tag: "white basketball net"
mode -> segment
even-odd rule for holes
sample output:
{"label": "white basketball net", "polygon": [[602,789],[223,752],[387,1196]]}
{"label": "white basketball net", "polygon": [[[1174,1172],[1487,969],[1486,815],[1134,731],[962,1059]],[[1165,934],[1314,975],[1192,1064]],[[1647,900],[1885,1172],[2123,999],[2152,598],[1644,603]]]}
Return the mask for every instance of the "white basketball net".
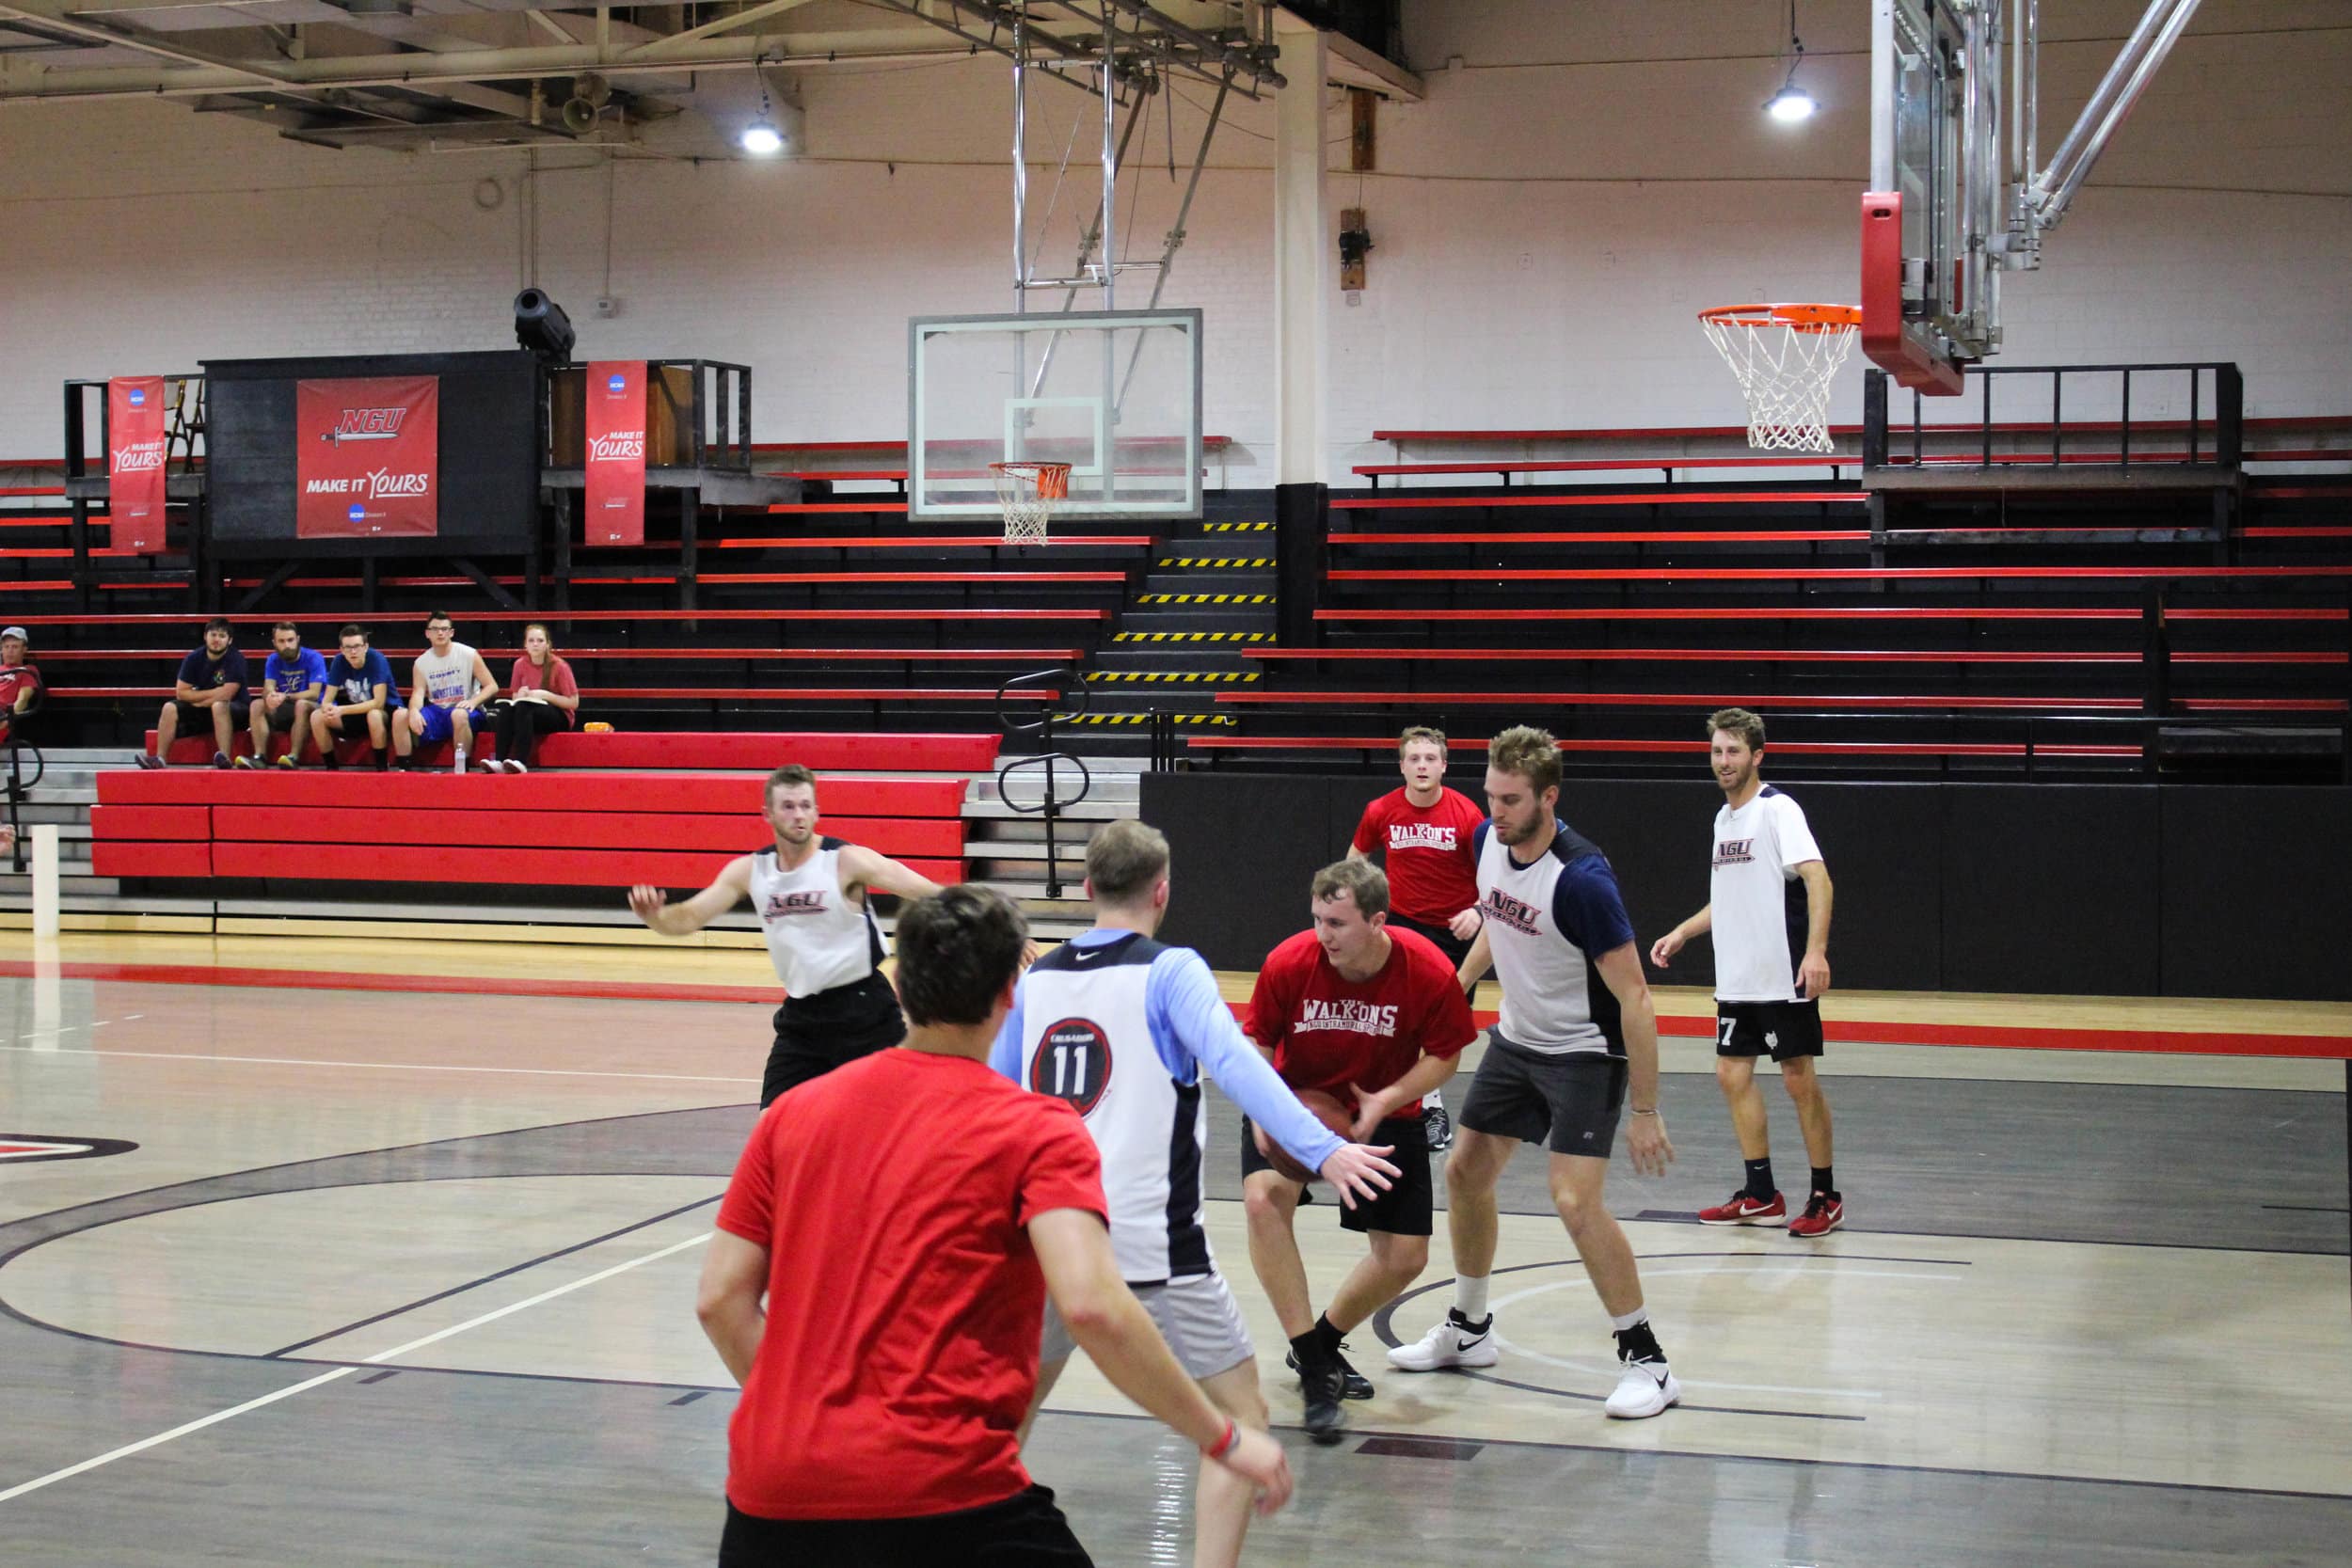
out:
{"label": "white basketball net", "polygon": [[1045,542],[1048,521],[1056,504],[1068,497],[1068,464],[1032,462],[1006,462],[990,465],[1005,521],[1004,543],[1018,545]]}
{"label": "white basketball net", "polygon": [[1708,338],[1738,378],[1749,407],[1748,440],[1756,450],[1829,452],[1835,450],[1826,420],[1833,379],[1858,334],[1859,311],[1843,306],[1756,305],[1703,312],[1700,319]]}

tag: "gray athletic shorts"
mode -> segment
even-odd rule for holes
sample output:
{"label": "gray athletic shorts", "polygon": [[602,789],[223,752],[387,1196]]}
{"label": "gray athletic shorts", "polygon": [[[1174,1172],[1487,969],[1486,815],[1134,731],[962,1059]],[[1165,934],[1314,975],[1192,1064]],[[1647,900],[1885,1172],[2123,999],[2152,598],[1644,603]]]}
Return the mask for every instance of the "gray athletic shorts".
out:
{"label": "gray athletic shorts", "polygon": [[1548,1055],[1513,1043],[1495,1031],[1455,1119],[1465,1129],[1542,1145],[1555,1154],[1609,1158],[1626,1095],[1629,1068],[1625,1059],[1589,1051]]}
{"label": "gray athletic shorts", "polygon": [[[1223,1277],[1216,1273],[1159,1284],[1131,1287],[1187,1373],[1197,1381],[1211,1378],[1254,1358],[1254,1345]],[[1044,1318],[1040,1361],[1052,1364],[1068,1358],[1077,1346],[1049,1300]]]}

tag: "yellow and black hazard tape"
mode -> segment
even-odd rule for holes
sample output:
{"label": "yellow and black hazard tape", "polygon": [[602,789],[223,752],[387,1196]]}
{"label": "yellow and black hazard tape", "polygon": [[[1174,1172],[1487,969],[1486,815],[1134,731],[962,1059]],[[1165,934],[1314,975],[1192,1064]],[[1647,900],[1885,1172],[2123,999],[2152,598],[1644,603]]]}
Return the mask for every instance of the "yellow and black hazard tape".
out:
{"label": "yellow and black hazard tape", "polygon": [[1148,632],[1121,631],[1113,634],[1111,641],[1115,642],[1262,642],[1274,641],[1276,634],[1268,632],[1243,632],[1222,631],[1191,632],[1174,631]]}
{"label": "yellow and black hazard tape", "polygon": [[[1147,713],[1102,713],[1082,715],[1059,721],[1063,722],[1109,726],[1141,726],[1151,722],[1154,715]],[[1219,714],[1196,714],[1162,713],[1156,717],[1174,724],[1199,726],[1231,726],[1235,722],[1231,717]]]}
{"label": "yellow and black hazard tape", "polygon": [[1163,559],[1155,562],[1155,569],[1188,568],[1255,569],[1262,570],[1273,568],[1276,563],[1272,558],[1205,558],[1180,557]]}
{"label": "yellow and black hazard tape", "polygon": [[1216,522],[1202,524],[1203,532],[1259,532],[1274,531],[1276,525],[1271,522]]}
{"label": "yellow and black hazard tape", "polygon": [[1090,672],[1084,678],[1089,682],[1117,683],[1184,684],[1252,683],[1260,679],[1259,672]]}
{"label": "yellow and black hazard tape", "polygon": [[1269,594],[1145,594],[1138,596],[1137,604],[1180,604],[1252,605],[1276,603],[1276,595]]}

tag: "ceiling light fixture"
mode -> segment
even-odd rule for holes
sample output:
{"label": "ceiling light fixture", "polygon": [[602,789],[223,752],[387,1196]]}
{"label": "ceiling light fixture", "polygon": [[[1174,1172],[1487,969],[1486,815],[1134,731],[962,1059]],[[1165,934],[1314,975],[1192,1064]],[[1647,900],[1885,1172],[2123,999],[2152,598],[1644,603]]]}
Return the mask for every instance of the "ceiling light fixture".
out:
{"label": "ceiling light fixture", "polygon": [[743,128],[738,140],[744,151],[759,157],[774,156],[782,151],[785,146],[785,137],[775,122],[772,106],[759,61],[755,59],[755,72],[760,73],[762,99],[758,117]]}
{"label": "ceiling light fixture", "polygon": [[1804,50],[1797,31],[1796,0],[1790,0],[1789,16],[1791,58],[1788,74],[1782,86],[1762,106],[1773,119],[1786,123],[1798,123],[1809,119],[1817,112],[1819,105],[1813,97],[1796,84],[1796,75],[1802,65]]}

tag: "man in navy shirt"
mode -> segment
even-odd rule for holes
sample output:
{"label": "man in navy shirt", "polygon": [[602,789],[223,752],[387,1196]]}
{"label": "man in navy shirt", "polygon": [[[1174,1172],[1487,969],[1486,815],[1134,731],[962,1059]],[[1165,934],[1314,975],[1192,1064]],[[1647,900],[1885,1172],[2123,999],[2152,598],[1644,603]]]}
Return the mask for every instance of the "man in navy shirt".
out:
{"label": "man in navy shirt", "polygon": [[213,763],[215,768],[230,768],[235,727],[246,720],[250,702],[244,695],[251,681],[245,655],[233,646],[231,627],[226,618],[216,616],[206,624],[201,645],[188,653],[179,670],[173,697],[162,706],[153,754],[139,757],[141,768],[162,768],[183,722],[193,730],[209,722],[216,748]]}
{"label": "man in navy shirt", "polygon": [[385,769],[392,748],[397,747],[405,769],[411,737],[407,728],[391,721],[402,705],[388,659],[371,646],[367,631],[354,623],[340,629],[340,655],[328,664],[321,705],[310,714],[310,728],[325,767],[339,768],[336,742],[364,734],[373,749],[377,769]]}
{"label": "man in navy shirt", "polygon": [[265,660],[261,694],[251,705],[252,755],[235,758],[239,768],[260,768],[267,765],[269,736],[281,732],[288,736],[286,751],[278,765],[290,770],[298,765],[298,752],[310,728],[310,719],[326,680],[326,663],[318,652],[303,647],[299,629],[293,621],[281,621],[273,627],[273,651]]}

